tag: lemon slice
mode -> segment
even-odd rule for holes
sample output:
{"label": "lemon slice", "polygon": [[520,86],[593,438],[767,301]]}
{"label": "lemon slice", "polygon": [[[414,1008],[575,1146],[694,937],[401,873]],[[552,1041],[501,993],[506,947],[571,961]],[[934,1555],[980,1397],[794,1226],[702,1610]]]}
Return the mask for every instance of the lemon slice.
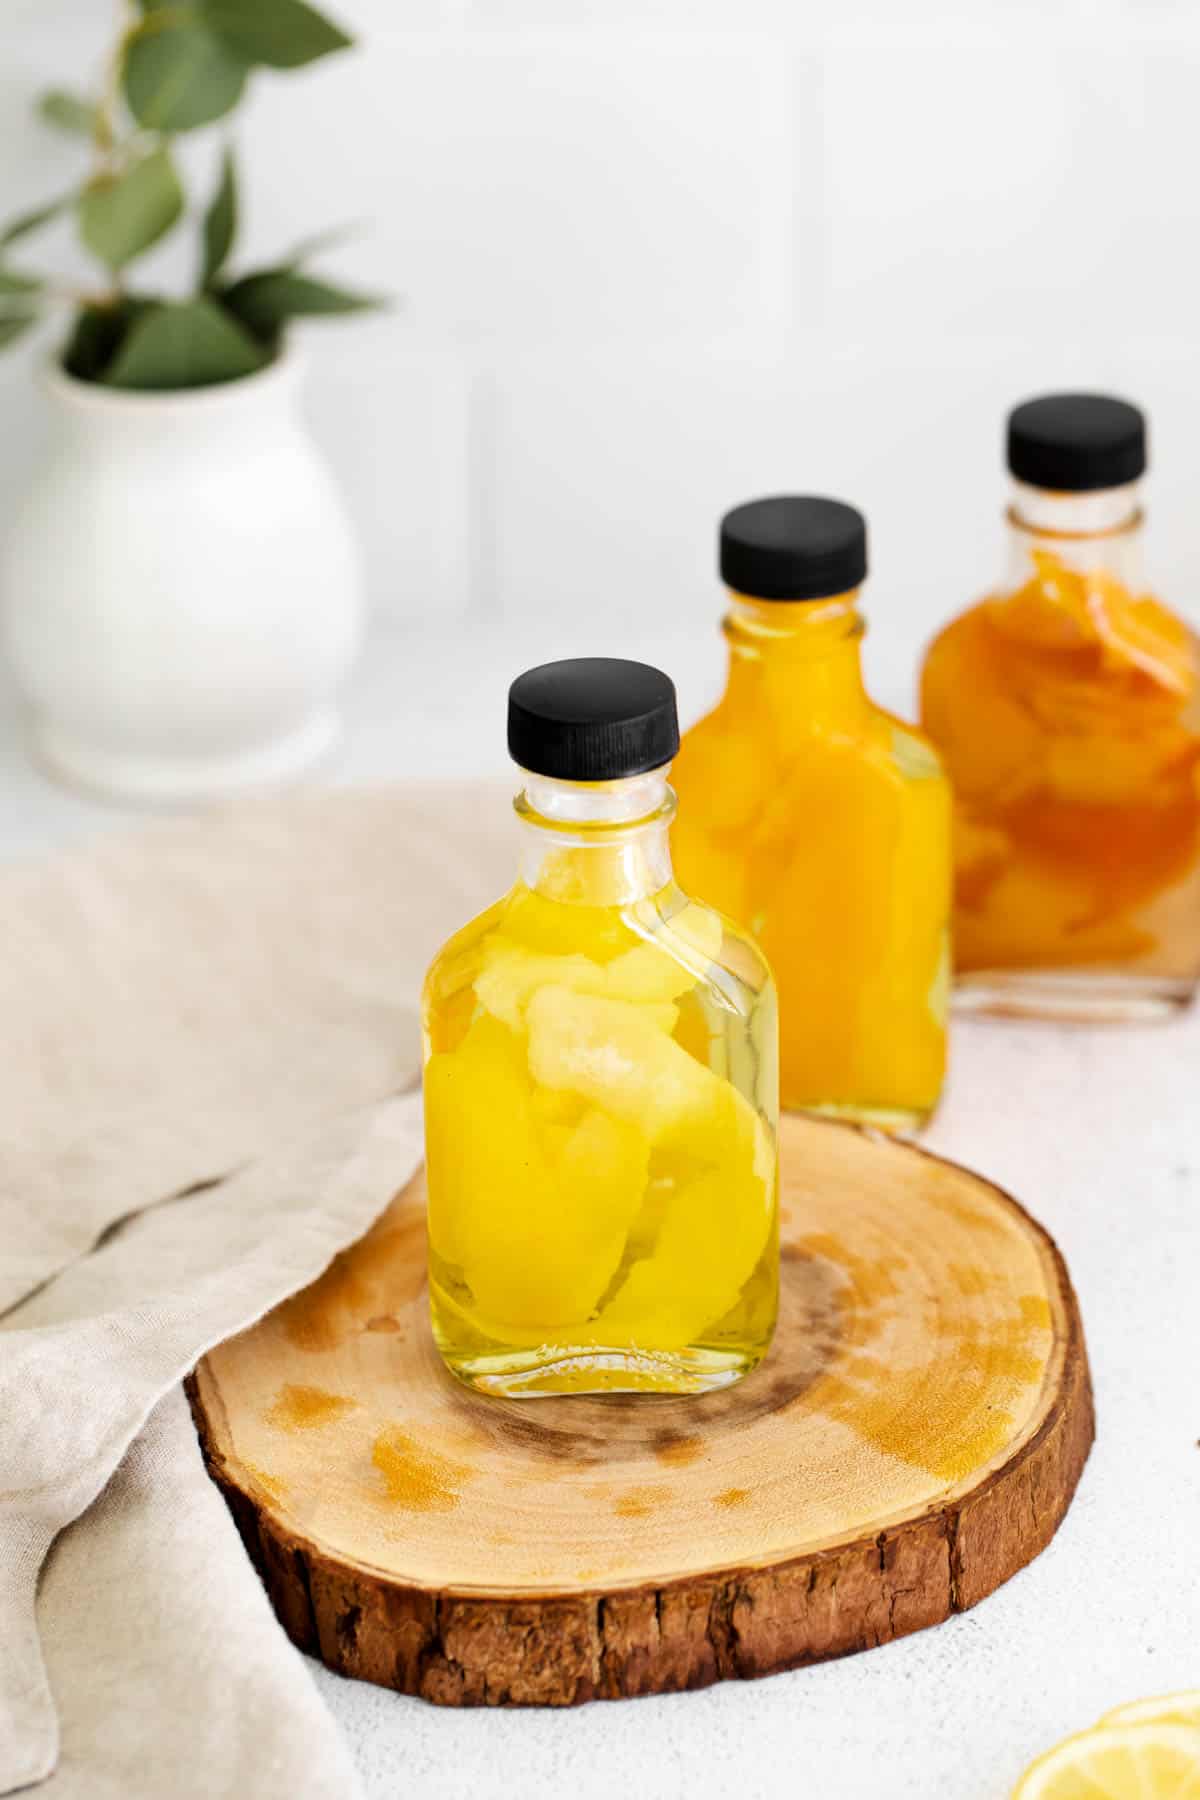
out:
{"label": "lemon slice", "polygon": [[1014,1791],[1012,1800],[1200,1800],[1200,1729],[1168,1723],[1101,1725],[1065,1740],[1031,1766]]}
{"label": "lemon slice", "polygon": [[1187,1725],[1200,1730],[1200,1689],[1193,1689],[1132,1702],[1107,1712],[1099,1722],[1105,1726],[1121,1724],[1152,1723]]}

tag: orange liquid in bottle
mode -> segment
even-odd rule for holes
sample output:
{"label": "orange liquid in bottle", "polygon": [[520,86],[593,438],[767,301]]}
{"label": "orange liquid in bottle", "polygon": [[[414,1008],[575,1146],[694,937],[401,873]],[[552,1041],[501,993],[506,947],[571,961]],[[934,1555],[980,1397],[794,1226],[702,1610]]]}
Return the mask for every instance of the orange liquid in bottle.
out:
{"label": "orange liquid in bottle", "polygon": [[1200,669],[1196,639],[1158,600],[1125,585],[1101,543],[1091,566],[1086,551],[1044,540],[1029,549],[1028,579],[1011,591],[989,598],[952,623],[931,646],[922,681],[922,721],[942,753],[955,786],[956,960],[961,976],[978,984],[983,1003],[1003,1010],[1009,979],[1018,1009],[1121,1016],[1187,999],[1200,967]]}
{"label": "orange liquid in bottle", "polygon": [[940,762],[924,736],[872,703],[862,684],[859,649],[863,626],[853,593],[813,602],[757,601],[738,595],[724,628],[732,650],[727,690],[715,710],[686,734],[672,776],[682,804],[673,843],[681,879],[754,932],[776,976],[780,1007],[780,1088],[782,1104],[902,1130],[920,1124],[936,1106],[945,1072],[951,888],[950,793]]}

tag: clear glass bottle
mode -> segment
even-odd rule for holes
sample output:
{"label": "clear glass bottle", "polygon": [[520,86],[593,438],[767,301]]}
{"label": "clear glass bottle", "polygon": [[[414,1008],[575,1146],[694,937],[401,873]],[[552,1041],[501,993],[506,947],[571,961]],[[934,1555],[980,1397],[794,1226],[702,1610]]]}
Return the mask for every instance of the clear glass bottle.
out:
{"label": "clear glass bottle", "polygon": [[929,1117],[939,1097],[945,1070],[951,889],[950,794],[938,758],[922,734],[875,705],[862,686],[859,587],[866,574],[866,528],[861,513],[834,500],[784,496],[737,507],[721,523],[721,573],[732,594],[723,630],[730,646],[727,688],[715,709],[686,734],[673,774],[682,809],[673,844],[682,881],[733,916],[747,921],[768,957],[779,987],[782,1104],[891,1129],[912,1129]]}
{"label": "clear glass bottle", "polygon": [[1008,462],[1016,480],[1009,512],[1009,565],[1001,585],[944,629],[927,654],[922,681],[922,719],[948,766],[956,791],[956,956],[959,1004],[977,1011],[1116,1021],[1159,1015],[1191,999],[1200,971],[1200,657],[1194,634],[1144,588],[1139,479],[1146,465],[1145,422],[1138,408],[1099,395],[1052,395],[1020,405],[1009,418]]}
{"label": "clear glass bottle", "polygon": [[761,951],[726,919],[682,891],[673,878],[668,833],[676,804],[666,776],[678,743],[674,688],[666,676],[639,663],[585,658],[532,670],[512,684],[508,744],[525,782],[515,804],[521,831],[520,876],[511,891],[448,941],[429,968],[423,999],[431,1311],[435,1341],[449,1368],[469,1386],[506,1396],[626,1390],[690,1393],[727,1385],[752,1370],[768,1349],[777,1313],[777,1024],[774,985]]}

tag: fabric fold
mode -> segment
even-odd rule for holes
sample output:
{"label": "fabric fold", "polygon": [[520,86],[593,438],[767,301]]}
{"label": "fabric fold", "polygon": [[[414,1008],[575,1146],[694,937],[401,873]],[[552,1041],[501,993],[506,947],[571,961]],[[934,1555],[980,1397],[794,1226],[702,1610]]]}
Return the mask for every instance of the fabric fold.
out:
{"label": "fabric fold", "polygon": [[52,1690],[66,1697],[58,1771],[39,1792],[47,1800],[123,1800],[144,1793],[181,1800],[288,1795],[301,1800],[354,1800],[360,1790],[353,1760],[304,1663],[280,1630],[222,1498],[205,1474],[186,1399],[177,1387],[159,1403],[96,1503],[55,1543],[41,1583],[38,1618]]}
{"label": "fabric fold", "polygon": [[428,782],[417,787],[293,793],[111,839],[0,875],[0,1011],[7,1047],[0,1147],[0,1793],[45,1779],[63,1753],[46,1793],[80,1800],[197,1795],[279,1800],[352,1794],[354,1777],[306,1669],[278,1626],[202,1461],[177,1383],[199,1356],[311,1280],[369,1225],[420,1162],[419,988],[437,944],[505,886],[511,862],[507,809],[496,790]]}
{"label": "fabric fold", "polygon": [[337,1251],[360,1236],[419,1165],[422,1153],[421,1100],[415,1092],[345,1118],[220,1184],[136,1217],[96,1253],[77,1262],[15,1312],[0,1339],[0,1412],[7,1442],[5,1490],[0,1497],[0,1615],[7,1627],[0,1640],[0,1792],[43,1778],[57,1756],[55,1709],[37,1652],[34,1601],[38,1574],[55,1538],[97,1499],[155,1406],[209,1347],[251,1324],[275,1303],[318,1276]]}

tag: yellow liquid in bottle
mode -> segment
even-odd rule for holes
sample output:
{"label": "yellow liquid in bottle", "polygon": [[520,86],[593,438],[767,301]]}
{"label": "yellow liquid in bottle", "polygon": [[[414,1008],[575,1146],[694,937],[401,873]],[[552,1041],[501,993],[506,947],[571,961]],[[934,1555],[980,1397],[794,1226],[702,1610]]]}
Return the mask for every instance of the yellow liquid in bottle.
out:
{"label": "yellow liquid in bottle", "polygon": [[486,1391],[520,1394],[638,1390],[694,1393],[735,1381],[762,1359],[774,1329],[778,1289],[776,1016],[773,984],[757,949],[710,909],[688,900],[671,879],[652,889],[653,865],[639,846],[639,828],[578,828],[541,858],[535,874],[448,942],[429,971],[424,998],[431,1319],[439,1351],[455,1375]]}

